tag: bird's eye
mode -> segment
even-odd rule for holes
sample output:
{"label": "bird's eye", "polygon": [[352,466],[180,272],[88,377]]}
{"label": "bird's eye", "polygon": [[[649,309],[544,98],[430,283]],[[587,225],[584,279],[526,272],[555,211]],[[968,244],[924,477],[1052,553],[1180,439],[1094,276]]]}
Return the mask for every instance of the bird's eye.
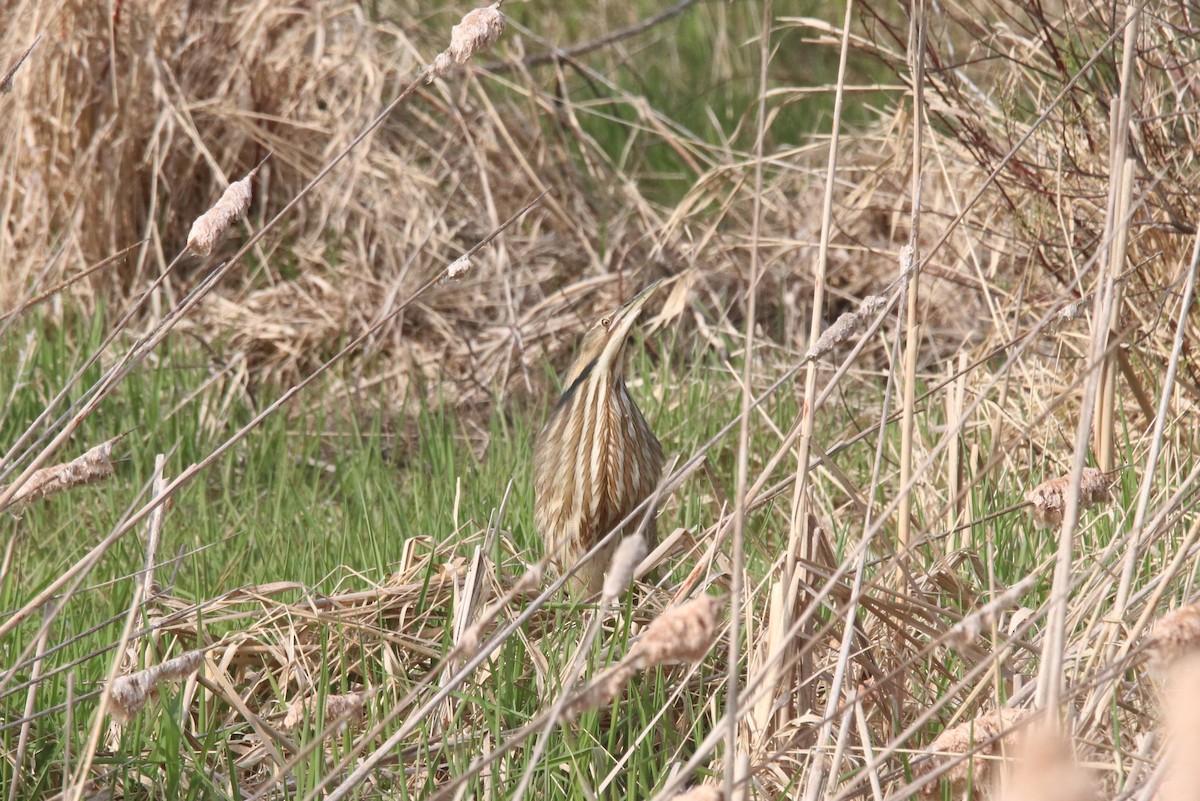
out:
{"label": "bird's eye", "polygon": [[605,317],[600,320],[600,325],[607,329],[611,323],[611,318]]}

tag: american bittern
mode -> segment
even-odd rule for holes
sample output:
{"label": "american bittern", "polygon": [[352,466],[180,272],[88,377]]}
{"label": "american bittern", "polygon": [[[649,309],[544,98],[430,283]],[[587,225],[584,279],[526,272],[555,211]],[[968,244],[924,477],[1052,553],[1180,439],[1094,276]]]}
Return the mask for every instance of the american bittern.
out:
{"label": "american bittern", "polygon": [[[624,355],[630,333],[646,302],[660,283],[656,281],[614,312],[600,319],[586,334],[578,354],[564,378],[564,390],[535,444],[535,522],[553,562],[563,571],[570,568],[656,489],[663,467],[663,450],[624,384]],[[638,529],[640,516],[577,571],[574,586],[588,593],[598,591],[613,552],[621,537]],[[653,546],[655,530],[652,518],[644,534],[648,545]]]}

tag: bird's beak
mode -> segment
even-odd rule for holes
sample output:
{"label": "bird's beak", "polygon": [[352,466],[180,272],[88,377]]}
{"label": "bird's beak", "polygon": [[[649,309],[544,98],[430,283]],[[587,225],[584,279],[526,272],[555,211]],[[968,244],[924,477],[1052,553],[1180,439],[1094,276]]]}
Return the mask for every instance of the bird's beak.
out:
{"label": "bird's beak", "polygon": [[663,283],[663,279],[658,279],[646,287],[622,306],[614,313],[609,327],[610,335],[610,340],[615,339],[624,340],[638,319],[645,304],[655,293],[659,286]]}
{"label": "bird's beak", "polygon": [[608,333],[599,361],[602,369],[619,369],[620,361],[631,330],[639,318],[645,304],[662,282],[661,278],[645,288],[610,315],[610,321],[607,328]]}

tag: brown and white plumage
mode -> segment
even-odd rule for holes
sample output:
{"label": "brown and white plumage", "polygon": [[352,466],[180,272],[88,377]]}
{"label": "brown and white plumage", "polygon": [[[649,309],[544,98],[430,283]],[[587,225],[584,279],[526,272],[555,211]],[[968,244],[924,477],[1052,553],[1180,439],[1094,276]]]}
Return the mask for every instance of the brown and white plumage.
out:
{"label": "brown and white plumage", "polygon": [[[619,309],[597,322],[586,334],[580,351],[564,379],[564,390],[535,444],[535,522],[554,563],[563,571],[570,568],[646,498],[654,492],[663,468],[663,449],[624,385],[624,347],[647,299],[659,285],[656,281]],[[600,588],[612,554],[622,535],[636,531],[640,516],[577,572],[576,586],[590,594]],[[655,530],[652,519],[646,531],[647,545],[653,545]]]}

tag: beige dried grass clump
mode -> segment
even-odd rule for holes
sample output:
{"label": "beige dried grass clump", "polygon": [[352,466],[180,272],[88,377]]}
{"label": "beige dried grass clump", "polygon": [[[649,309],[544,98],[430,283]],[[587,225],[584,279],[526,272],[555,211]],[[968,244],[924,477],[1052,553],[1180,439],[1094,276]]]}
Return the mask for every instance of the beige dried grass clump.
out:
{"label": "beige dried grass clump", "polygon": [[195,220],[188,235],[187,246],[193,253],[203,256],[210,255],[215,245],[224,235],[230,226],[248,210],[252,199],[252,189],[251,182],[258,170],[257,166],[242,179],[230,184],[217,202],[207,211]]}
{"label": "beige dried grass clump", "polygon": [[159,685],[165,681],[179,681],[197,670],[203,658],[203,651],[197,649],[144,670],[116,678],[109,691],[110,712],[117,721],[124,722],[132,718],[142,711],[149,700],[157,695]]}
{"label": "beige dried grass clump", "polygon": [[[114,448],[126,435],[121,434],[90,449],[80,456],[68,462],[40,469],[34,472],[14,494],[10,500],[1,507],[0,511],[9,510],[70,489],[76,486],[96,482],[112,476],[116,472],[112,456]],[[7,490],[7,486],[0,489],[0,494]]]}
{"label": "beige dried grass clump", "polygon": [[[1070,475],[1065,475],[1043,482],[1026,494],[1026,501],[1033,506],[1033,514],[1038,523],[1047,527],[1061,525],[1066,504],[1067,493],[1070,486]],[[1081,508],[1085,508],[1108,501],[1109,496],[1110,482],[1108,476],[1101,469],[1088,467],[1083,469],[1079,489],[1079,499]]]}
{"label": "beige dried grass clump", "polygon": [[[329,694],[324,697],[324,719],[327,725],[345,715],[351,716],[340,724],[339,731],[344,730],[348,724],[359,725],[364,718],[364,697],[362,693],[354,692],[345,694]],[[317,707],[320,701],[319,695],[312,695],[292,702],[288,707],[282,726],[287,731],[295,730],[306,720],[315,721]]]}
{"label": "beige dried grass clump", "polygon": [[1145,645],[1150,671],[1158,677],[1166,679],[1174,663],[1200,653],[1200,604],[1192,604],[1173,611],[1162,617],[1155,626]]}
{"label": "beige dried grass clump", "polygon": [[[962,793],[969,786],[977,788],[985,786],[992,776],[996,756],[1002,748],[1011,745],[1014,732],[1008,731],[1029,715],[1028,710],[1001,708],[983,714],[973,719],[947,729],[932,742],[927,749],[930,753],[914,769],[915,775],[922,776],[948,764],[954,765],[938,777],[950,783],[953,793]],[[922,794],[929,796],[938,794],[938,782],[932,780],[922,788]]]}

